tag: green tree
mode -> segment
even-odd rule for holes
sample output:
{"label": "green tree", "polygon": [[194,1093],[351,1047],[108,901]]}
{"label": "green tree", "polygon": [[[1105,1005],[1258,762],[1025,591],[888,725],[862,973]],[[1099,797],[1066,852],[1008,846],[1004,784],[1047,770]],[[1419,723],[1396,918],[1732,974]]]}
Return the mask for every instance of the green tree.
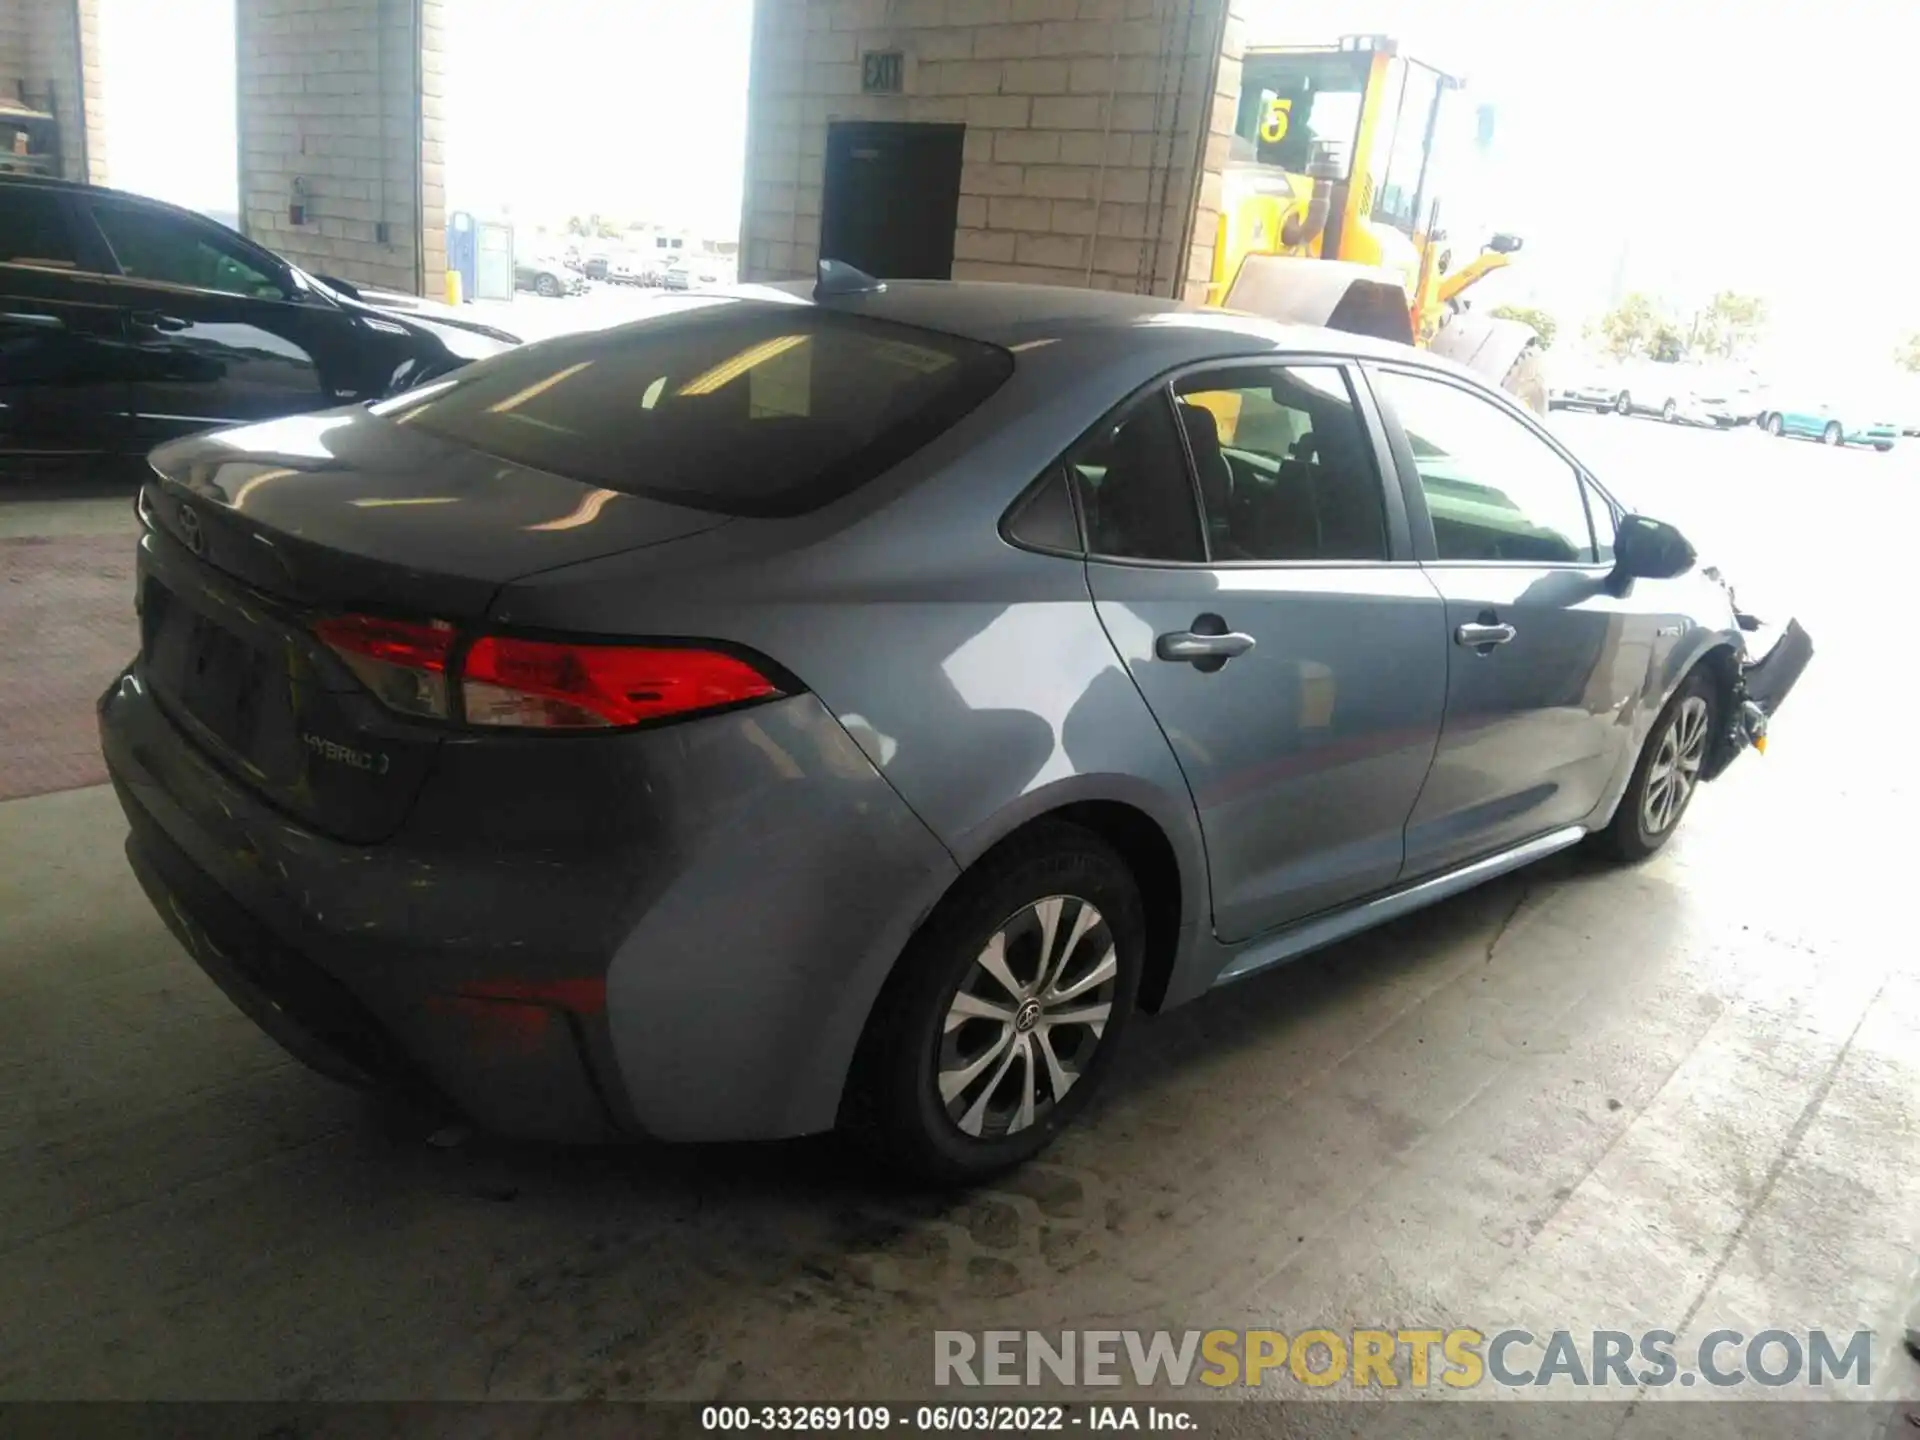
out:
{"label": "green tree", "polygon": [[1534,330],[1543,348],[1550,348],[1557,332],[1557,321],[1550,315],[1536,307],[1513,305],[1501,305],[1493,308],[1490,313],[1497,318],[1518,321],[1527,325]]}
{"label": "green tree", "polygon": [[1603,316],[1598,324],[1604,350],[1618,359],[1643,358],[1650,354],[1655,331],[1664,321],[1659,307],[1652,298],[1643,293],[1636,292],[1626,296],[1616,308]]}
{"label": "green tree", "polygon": [[1645,352],[1648,358],[1665,363],[1677,363],[1688,355],[1688,338],[1674,322],[1664,320],[1657,323],[1648,339]]}
{"label": "green tree", "polygon": [[1723,290],[1702,310],[1695,315],[1688,339],[1688,350],[1725,359],[1733,359],[1746,352],[1764,331],[1768,320],[1766,303],[1762,298]]}
{"label": "green tree", "polygon": [[1906,371],[1920,373],[1920,331],[1907,336],[1898,348],[1895,355],[1896,363]]}

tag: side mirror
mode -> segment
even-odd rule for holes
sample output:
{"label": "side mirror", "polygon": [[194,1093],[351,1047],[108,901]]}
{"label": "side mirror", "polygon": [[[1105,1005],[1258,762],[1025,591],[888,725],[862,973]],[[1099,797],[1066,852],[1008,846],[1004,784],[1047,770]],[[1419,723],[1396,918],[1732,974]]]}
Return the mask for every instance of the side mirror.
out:
{"label": "side mirror", "polygon": [[335,277],[327,275],[316,275],[317,279],[330,288],[354,300],[361,300],[361,295],[357,288],[350,283]]}
{"label": "side mirror", "polygon": [[1523,241],[1521,237],[1507,233],[1497,233],[1490,238],[1487,249],[1500,254],[1510,254],[1519,252],[1523,247]]}
{"label": "side mirror", "polygon": [[1624,517],[1617,526],[1614,548],[1616,581],[1629,581],[1639,578],[1657,580],[1677,577],[1692,568],[1698,558],[1693,546],[1679,530],[1670,524],[1636,514]]}

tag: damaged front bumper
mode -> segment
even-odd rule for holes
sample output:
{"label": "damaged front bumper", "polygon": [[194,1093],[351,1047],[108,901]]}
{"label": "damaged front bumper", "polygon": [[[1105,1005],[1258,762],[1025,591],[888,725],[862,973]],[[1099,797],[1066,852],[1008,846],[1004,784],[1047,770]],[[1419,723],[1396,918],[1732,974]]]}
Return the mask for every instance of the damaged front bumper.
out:
{"label": "damaged front bumper", "polygon": [[[1735,752],[1750,746],[1765,753],[1768,721],[1801,677],[1814,652],[1810,636],[1797,620],[1790,620],[1759,653],[1759,658],[1743,661],[1738,681],[1732,720],[1731,749]],[[1740,616],[1742,629],[1759,633],[1763,627],[1746,615]]]}

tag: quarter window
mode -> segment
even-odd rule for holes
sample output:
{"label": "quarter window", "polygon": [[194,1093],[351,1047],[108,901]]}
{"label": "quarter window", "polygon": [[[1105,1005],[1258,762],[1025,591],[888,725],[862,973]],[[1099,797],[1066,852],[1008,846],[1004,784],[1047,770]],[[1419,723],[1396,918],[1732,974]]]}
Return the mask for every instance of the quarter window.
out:
{"label": "quarter window", "polygon": [[1164,390],[1155,390],[1104,423],[1072,456],[1068,467],[1079,493],[1091,552],[1106,557],[1193,563],[1205,559],[1198,513],[1181,439]]}
{"label": "quarter window", "polygon": [[1194,374],[1176,384],[1178,407],[1198,479],[1212,559],[1219,561],[1383,561],[1387,556],[1381,486],[1368,438],[1342,371],[1336,367],[1258,365]]}
{"label": "quarter window", "polygon": [[1442,561],[1586,564],[1595,560],[1581,480],[1575,468],[1541,437],[1493,403],[1456,385],[1400,372],[1376,372],[1378,391],[1406,433],[1432,522],[1438,557]]}
{"label": "quarter window", "polygon": [[233,250],[215,243],[211,235],[189,221],[138,206],[96,201],[91,211],[124,273],[129,277],[256,298],[282,299],[286,296],[279,282]]}
{"label": "quarter window", "polygon": [[1005,532],[1008,539],[1027,548],[1078,555],[1082,553],[1077,520],[1064,469],[1056,467],[1016,502],[1006,519]]}

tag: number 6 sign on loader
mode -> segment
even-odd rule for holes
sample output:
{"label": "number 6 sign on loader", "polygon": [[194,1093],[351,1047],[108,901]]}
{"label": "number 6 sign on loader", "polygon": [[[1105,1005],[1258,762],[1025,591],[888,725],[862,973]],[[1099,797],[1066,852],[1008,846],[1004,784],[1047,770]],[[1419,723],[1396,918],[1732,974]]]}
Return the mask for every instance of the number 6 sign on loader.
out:
{"label": "number 6 sign on loader", "polygon": [[1259,129],[1259,138],[1265,144],[1276,144],[1285,138],[1290,127],[1290,115],[1293,99],[1275,96],[1268,99]]}

